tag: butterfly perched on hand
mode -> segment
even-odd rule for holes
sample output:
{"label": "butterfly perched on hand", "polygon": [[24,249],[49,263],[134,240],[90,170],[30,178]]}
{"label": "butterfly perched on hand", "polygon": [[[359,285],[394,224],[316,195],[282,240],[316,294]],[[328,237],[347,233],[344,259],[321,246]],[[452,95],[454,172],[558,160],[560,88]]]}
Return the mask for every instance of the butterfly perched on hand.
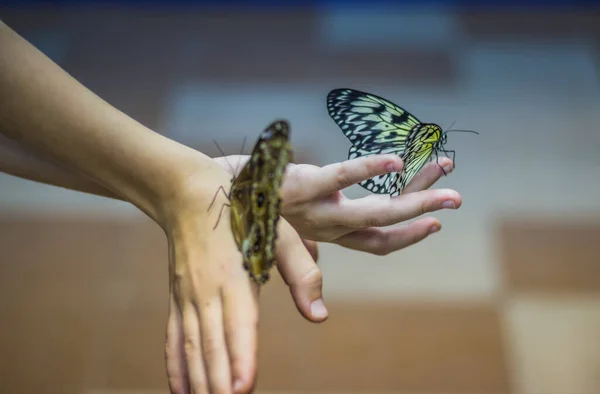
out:
{"label": "butterfly perched on hand", "polygon": [[[437,124],[429,123],[422,123],[414,116],[404,109],[387,100],[372,94],[350,89],[334,89],[327,95],[327,107],[329,115],[339,127],[352,144],[349,153],[349,159],[376,154],[386,154],[391,153],[400,156],[404,162],[404,167],[401,173],[390,173],[373,177],[358,184],[364,188],[376,194],[388,194],[392,197],[399,195],[422,167],[435,155],[437,160],[438,152],[452,153],[454,162],[454,151],[444,149],[447,139],[446,133]],[[470,132],[477,133],[470,130],[451,130]]]}
{"label": "butterfly perched on hand", "polygon": [[[279,120],[270,124],[261,134],[255,145],[250,157],[238,175],[233,179],[229,195],[220,187],[227,197],[230,203],[222,206],[229,206],[231,211],[231,227],[237,246],[243,257],[243,266],[249,272],[249,276],[258,284],[265,284],[269,278],[269,272],[275,262],[275,245],[277,237],[277,228],[281,207],[280,189],[287,165],[292,160],[293,152],[289,139],[290,129],[289,123],[283,120]],[[214,204],[214,198],[209,208]]]}

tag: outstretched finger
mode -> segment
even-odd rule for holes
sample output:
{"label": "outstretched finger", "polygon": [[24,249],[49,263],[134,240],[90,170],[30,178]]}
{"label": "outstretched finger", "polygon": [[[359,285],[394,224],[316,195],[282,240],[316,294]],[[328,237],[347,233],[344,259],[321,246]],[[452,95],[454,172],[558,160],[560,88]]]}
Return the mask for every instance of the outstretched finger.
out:
{"label": "outstretched finger", "polygon": [[336,240],[336,243],[347,248],[382,256],[417,243],[441,229],[441,225],[439,221],[432,217],[426,217],[418,220],[409,224],[391,228],[370,228],[359,230],[345,235]]}
{"label": "outstretched finger", "polygon": [[415,218],[425,213],[445,209],[456,209],[461,206],[462,200],[460,194],[452,189],[438,189],[434,190],[427,190],[400,195],[391,199],[375,195],[353,200],[348,199],[341,201],[336,209],[330,209],[324,213],[320,213],[320,220],[327,221],[333,225],[343,225],[353,228],[384,227]]}
{"label": "outstretched finger", "polygon": [[392,172],[399,172],[403,169],[403,164],[402,160],[399,156],[391,154],[379,155],[366,156],[327,165],[321,168],[315,169],[311,171],[294,171],[295,167],[290,167],[288,178],[293,183],[297,185],[311,185],[311,187],[293,187],[293,193],[297,195],[292,196],[291,200],[298,201],[305,201],[331,194],[373,177]]}
{"label": "outstretched finger", "polygon": [[307,319],[313,322],[322,322],[327,318],[328,313],[323,300],[322,293],[322,275],[309,251],[298,234],[289,223],[282,218],[280,222],[280,237],[277,244],[277,266],[280,273],[285,282],[289,287],[294,301],[299,312]]}
{"label": "outstretched finger", "polygon": [[446,157],[441,157],[437,162],[435,161],[429,163],[422,169],[415,176],[409,183],[401,194],[405,194],[428,189],[443,176],[451,173],[454,167],[451,159]]}

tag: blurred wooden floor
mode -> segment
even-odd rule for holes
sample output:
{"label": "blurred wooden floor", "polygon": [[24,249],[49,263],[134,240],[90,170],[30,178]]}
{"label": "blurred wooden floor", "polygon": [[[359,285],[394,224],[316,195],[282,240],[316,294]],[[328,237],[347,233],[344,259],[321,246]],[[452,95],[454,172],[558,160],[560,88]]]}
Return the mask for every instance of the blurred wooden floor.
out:
{"label": "blurred wooden floor", "polygon": [[[167,296],[166,245],[160,230],[150,220],[85,219],[74,217],[35,218],[14,216],[0,220],[0,320],[2,324],[0,374],[0,392],[15,393],[148,393],[166,390],[162,352]],[[514,392],[512,388],[514,351],[510,351],[514,332],[504,314],[502,302],[475,300],[436,302],[424,300],[368,301],[364,302],[329,300],[330,319],[322,325],[309,324],[298,314],[282,281],[276,276],[261,294],[259,373],[258,392],[364,392],[497,394]],[[600,234],[600,227],[587,227],[577,236],[553,236],[545,245],[544,266],[529,265],[527,270],[508,270],[509,284],[524,271],[527,278],[538,277],[535,281],[517,281],[524,286],[546,280],[550,292],[556,277],[546,272],[553,269],[564,277],[591,273],[578,267],[590,265],[599,248],[593,240]],[[523,256],[529,256],[536,244],[533,239],[548,231],[546,226],[537,227],[507,224],[503,231],[509,268]],[[571,294],[577,292],[576,283],[584,283],[584,292],[598,291],[598,281],[569,279]],[[582,368],[597,368],[594,363],[600,356],[588,351],[586,362],[579,360]],[[560,253],[550,248],[574,248],[585,254]],[[576,227],[565,227],[570,235],[578,232]],[[516,327],[523,324],[523,317],[516,316]],[[572,264],[564,256],[576,258],[578,264]],[[530,237],[532,241],[523,243],[524,237]]]}

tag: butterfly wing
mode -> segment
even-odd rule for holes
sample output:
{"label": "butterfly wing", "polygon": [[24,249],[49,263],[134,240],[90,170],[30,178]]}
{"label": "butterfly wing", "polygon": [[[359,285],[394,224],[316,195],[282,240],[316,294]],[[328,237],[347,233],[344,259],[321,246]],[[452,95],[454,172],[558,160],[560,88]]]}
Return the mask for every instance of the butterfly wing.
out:
{"label": "butterfly wing", "polygon": [[232,207],[238,207],[232,210],[232,215],[238,214],[237,220],[232,218],[232,230],[243,256],[244,264],[253,280],[260,284],[265,283],[269,278],[269,271],[275,262],[275,244],[277,237],[277,227],[279,219],[281,206],[280,189],[287,165],[292,159],[292,149],[289,143],[289,124],[285,121],[276,121],[267,127],[261,135],[254,148],[251,156],[239,176],[245,176],[233,189],[232,195],[238,199],[232,198]]}
{"label": "butterfly wing", "polygon": [[[393,103],[376,95],[351,89],[334,89],[327,95],[327,106],[329,114],[352,144],[348,154],[349,159],[378,154],[395,154],[402,156],[406,149],[407,144],[421,124],[419,120],[407,111]],[[372,193],[381,194],[389,194],[393,191],[399,177],[399,173],[390,173],[373,177],[358,184]]]}
{"label": "butterfly wing", "polygon": [[[244,240],[250,232],[250,226],[254,219],[250,204],[250,199],[253,183],[250,159],[242,169],[238,176],[234,180],[231,189],[230,205],[231,227],[237,247],[241,252]],[[246,263],[244,260],[244,267],[248,268]]]}
{"label": "butterfly wing", "polygon": [[407,111],[389,101],[375,95],[351,89],[334,89],[327,95],[327,107],[329,115],[341,129],[343,133],[350,141],[355,146],[375,154],[386,153],[395,153],[400,154],[404,151],[405,143],[414,127],[420,124],[419,120]]}
{"label": "butterfly wing", "polygon": [[[398,173],[394,172],[373,177],[364,181],[359,182],[360,186],[369,191],[376,194],[389,194],[391,186],[395,183]],[[349,151],[348,159],[353,159],[358,157],[371,155],[376,153],[358,148],[356,146],[352,146]]]}
{"label": "butterfly wing", "polygon": [[419,171],[430,159],[433,150],[430,146],[423,149],[417,154],[409,156],[405,158],[405,167],[393,185],[390,189],[390,196],[393,197],[399,195]]}
{"label": "butterfly wing", "polygon": [[433,153],[438,149],[441,135],[441,131],[437,125],[427,125],[420,129],[415,139],[410,141],[406,150],[403,155],[404,167],[398,178],[391,188],[390,195],[392,197],[399,195],[403,191],[406,186],[431,158]]}

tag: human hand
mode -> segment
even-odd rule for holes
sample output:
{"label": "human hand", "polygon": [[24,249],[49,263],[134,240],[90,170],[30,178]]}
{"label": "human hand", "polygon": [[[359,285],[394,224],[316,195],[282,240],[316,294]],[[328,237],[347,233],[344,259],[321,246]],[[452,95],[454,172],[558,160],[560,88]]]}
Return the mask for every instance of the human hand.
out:
{"label": "human hand", "polygon": [[[0,21],[0,112],[1,134],[26,149],[17,154],[0,161],[0,168],[7,168],[21,176],[82,190],[130,202],[160,225],[166,235],[169,247],[170,301],[166,343],[166,359],[170,388],[175,393],[233,392],[248,392],[253,385],[256,366],[257,309],[256,300],[257,288],[248,278],[231,232],[228,215],[223,216],[221,225],[213,230],[215,210],[207,214],[206,209],[219,186],[228,184],[230,178],[215,162],[203,154],[150,130],[99,98]],[[296,276],[299,268],[315,265],[308,249],[294,231],[282,219],[281,238],[277,259],[284,264],[279,268],[288,283],[298,283]],[[35,166],[24,166],[21,159],[28,151],[39,157]],[[55,165],[52,171],[39,170],[39,164],[45,164]],[[324,319],[306,309],[306,314],[316,321]]]}
{"label": "human hand", "polygon": [[[189,182],[172,205],[173,217],[178,219],[163,227],[168,238],[170,267],[170,298],[165,351],[169,385],[172,393],[247,393],[253,388],[257,365],[258,286],[248,278],[248,274],[242,267],[242,259],[233,239],[228,213],[221,215],[218,226],[213,229],[220,209],[206,210],[220,185],[229,185],[230,177],[222,169],[215,166],[210,175],[189,176]],[[305,318],[314,322],[324,321],[328,316],[321,299],[321,277],[316,265],[317,254],[316,243],[302,240],[290,224],[283,217],[279,222],[276,256],[278,269],[290,289],[297,307]],[[217,208],[223,201],[217,200]],[[318,300],[316,308],[311,305]]]}
{"label": "human hand", "polygon": [[[454,190],[448,189],[428,190],[441,176],[452,171],[453,163],[449,158],[440,157],[438,163],[432,162],[425,166],[413,179],[400,196],[392,198],[386,195],[372,195],[357,199],[349,199],[340,191],[345,188],[374,176],[402,170],[403,161],[397,155],[377,155],[361,157],[320,167],[306,164],[289,164],[281,190],[283,202],[282,214],[290,223],[303,239],[335,243],[345,247],[378,255],[384,255],[417,243],[441,228],[441,224],[437,219],[430,217],[421,218],[409,224],[387,228],[380,228],[403,222],[440,209],[457,209],[462,203],[461,196]],[[248,159],[233,157],[214,159],[226,169],[230,169],[229,164]]]}

